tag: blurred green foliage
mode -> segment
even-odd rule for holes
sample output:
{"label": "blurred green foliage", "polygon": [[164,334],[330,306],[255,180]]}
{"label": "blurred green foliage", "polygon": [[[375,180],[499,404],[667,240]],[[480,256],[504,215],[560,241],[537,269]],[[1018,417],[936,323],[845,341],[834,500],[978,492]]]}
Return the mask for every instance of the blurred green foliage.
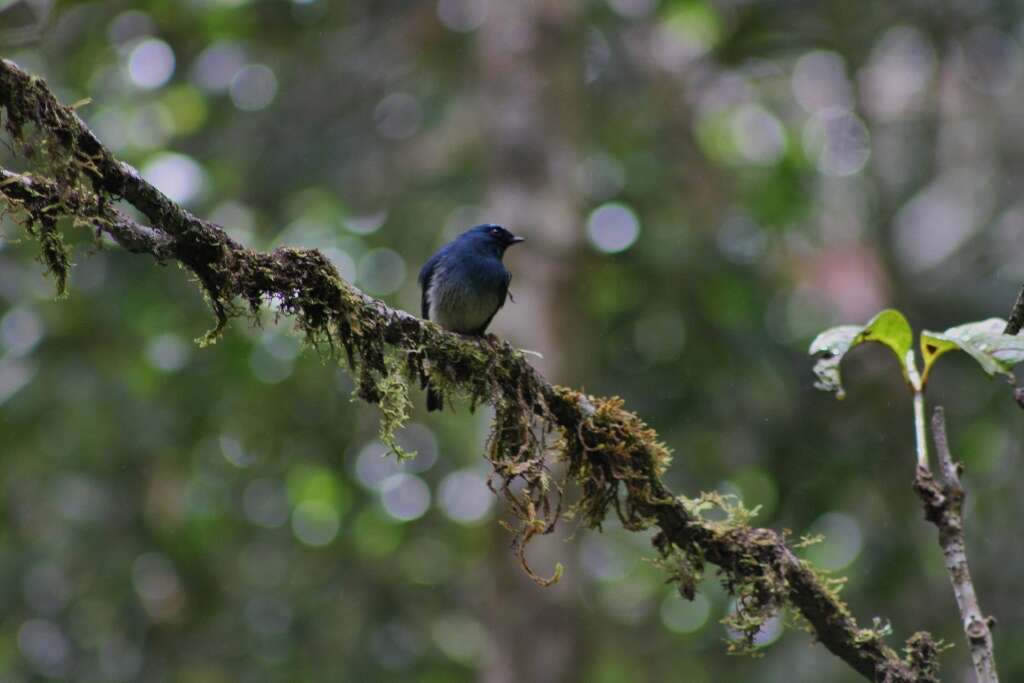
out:
{"label": "blurred green foliage", "polygon": [[[498,0],[331,2],[325,0],[0,1],[2,55],[46,79],[67,103],[92,98],[79,112],[107,145],[168,193],[254,247],[318,246],[361,288],[411,312],[419,309],[415,270],[442,241],[480,219],[497,221],[529,237],[528,248],[509,256],[517,302],[497,316],[495,332],[525,346],[545,338],[543,367],[555,381],[625,398],[676,451],[669,481],[682,494],[717,489],[761,508],[759,523],[827,537],[805,555],[850,579],[843,593],[862,623],[887,617],[899,642],[921,628],[958,645],[944,657],[950,681],[964,679],[969,663],[937,543],[909,487],[914,461],[910,406],[884,349],[854,354],[845,406],[815,393],[805,349],[817,330],[897,305],[916,327],[935,329],[1007,313],[1024,271],[1016,249],[1024,241],[1021,9],[1010,3],[703,2],[692,0],[599,0],[503,4],[500,27]],[[6,218],[0,258],[0,680],[352,681],[854,681],[854,675],[802,633],[770,629],[763,659],[727,658],[721,621],[731,607],[711,576],[693,603],[681,601],[650,562],[649,539],[614,528],[542,539],[530,553],[535,569],[566,565],[562,583],[542,591],[519,573],[480,459],[487,411],[427,416],[418,406],[400,441],[419,456],[399,465],[376,440],[377,412],[350,399],[352,382],[336,363],[302,347],[269,309],[262,326],[235,325],[217,346],[201,350],[193,343],[212,323],[202,299],[180,269],[159,267],[76,233],[70,299],[58,303],[18,225]],[[1024,676],[1022,601],[1014,587],[1024,563],[1017,464],[1022,420],[1005,384],[985,378],[959,353],[933,371],[931,401],[946,405],[954,452],[967,466],[969,552],[982,604],[997,615],[996,653],[1006,681]],[[488,105],[497,90],[532,93],[571,120],[539,123],[570,213],[545,223],[521,203],[496,200],[506,169],[526,162],[501,148],[490,124],[533,109]],[[494,69],[493,55],[529,53],[546,29],[561,37],[531,74],[519,59]],[[555,263],[544,288],[533,288],[542,258]],[[572,88],[546,87],[564,72]],[[5,167],[22,164],[0,147]]]}

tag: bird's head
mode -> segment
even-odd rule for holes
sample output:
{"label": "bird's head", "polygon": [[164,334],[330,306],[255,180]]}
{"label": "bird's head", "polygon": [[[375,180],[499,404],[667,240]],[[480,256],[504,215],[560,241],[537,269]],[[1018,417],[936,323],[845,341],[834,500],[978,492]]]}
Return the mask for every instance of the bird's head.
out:
{"label": "bird's head", "polygon": [[501,226],[494,224],[483,224],[475,227],[464,233],[464,236],[470,237],[474,240],[479,240],[498,248],[499,253],[503,252],[511,245],[524,241],[523,237],[516,236],[506,229]]}

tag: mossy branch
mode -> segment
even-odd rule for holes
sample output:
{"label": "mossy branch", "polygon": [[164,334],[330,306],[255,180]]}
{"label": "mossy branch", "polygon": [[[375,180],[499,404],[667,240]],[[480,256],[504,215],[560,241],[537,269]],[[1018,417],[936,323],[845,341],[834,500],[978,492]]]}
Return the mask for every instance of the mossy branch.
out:
{"label": "mossy branch", "polygon": [[[180,262],[196,275],[216,315],[217,325],[203,340],[214,341],[231,317],[256,314],[270,300],[295,320],[297,331],[315,346],[342,351],[356,379],[358,397],[383,407],[388,431],[404,418],[408,381],[429,373],[433,381],[477,404],[491,404],[496,415],[486,454],[494,468],[490,487],[506,499],[519,521],[513,545],[527,570],[523,548],[532,536],[551,532],[562,513],[562,491],[570,481],[580,489],[573,510],[584,525],[598,529],[612,509],[628,530],[658,528],[654,542],[683,597],[693,597],[694,578],[707,562],[719,566],[723,584],[738,599],[738,624],[750,639],[765,618],[788,606],[819,641],[868,680],[895,683],[935,682],[936,646],[928,634],[917,634],[907,642],[903,658],[883,642],[884,628],[862,629],[836,593],[836,582],[823,577],[794,553],[781,533],[748,525],[749,513],[713,493],[694,502],[673,494],[660,479],[671,457],[655,432],[617,398],[600,398],[548,383],[509,343],[477,342],[460,337],[369,297],[342,279],[330,261],[318,251],[282,248],[266,254],[244,248],[216,225],[200,219],[175,204],[104,147],[71,108],[59,103],[45,83],[5,60],[0,63],[0,102],[9,136],[24,156],[37,159],[38,173],[24,176],[0,169],[0,193],[9,207],[21,213],[25,227],[41,238],[43,259],[62,284],[70,263],[55,227],[62,216],[109,236],[129,251]],[[150,221],[148,228],[125,217],[111,207],[121,197],[134,206]],[[568,482],[554,480],[548,467],[555,458],[567,462]],[[705,519],[700,511],[712,504],[727,512],[727,521]]]}

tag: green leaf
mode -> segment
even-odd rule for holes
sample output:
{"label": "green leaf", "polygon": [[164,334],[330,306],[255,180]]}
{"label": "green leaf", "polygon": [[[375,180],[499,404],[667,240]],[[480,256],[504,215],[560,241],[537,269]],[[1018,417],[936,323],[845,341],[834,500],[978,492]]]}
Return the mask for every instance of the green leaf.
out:
{"label": "green leaf", "polygon": [[924,361],[924,368],[922,381],[926,381],[932,366],[940,356],[951,350],[959,349],[971,355],[990,376],[999,373],[1012,377],[1012,367],[1024,361],[1024,337],[1002,334],[1007,321],[999,318],[991,318],[986,320],[969,323],[951,328],[942,333],[927,331],[921,333],[921,348]]}
{"label": "green leaf", "polygon": [[895,353],[906,378],[907,374],[906,364],[907,354],[911,350],[913,342],[913,336],[911,328],[903,314],[894,309],[886,309],[879,313],[867,323],[858,338],[854,341],[854,345],[866,341],[875,341],[885,344]]}
{"label": "green leaf", "polygon": [[820,390],[836,393],[838,399],[845,398],[845,392],[842,386],[839,366],[842,359],[862,331],[864,327],[853,325],[845,325],[826,330],[817,336],[810,346],[809,354],[820,357],[815,364],[813,370],[818,379],[814,386]]}
{"label": "green leaf", "polygon": [[840,364],[847,351],[864,342],[873,341],[884,344],[892,350],[896,356],[905,378],[908,378],[906,364],[913,340],[912,331],[905,317],[896,309],[886,309],[876,315],[865,326],[845,325],[828,329],[817,336],[810,346],[809,354],[820,357],[813,368],[818,380],[814,385],[818,389],[835,393],[838,399],[845,398],[845,392],[841,381]]}

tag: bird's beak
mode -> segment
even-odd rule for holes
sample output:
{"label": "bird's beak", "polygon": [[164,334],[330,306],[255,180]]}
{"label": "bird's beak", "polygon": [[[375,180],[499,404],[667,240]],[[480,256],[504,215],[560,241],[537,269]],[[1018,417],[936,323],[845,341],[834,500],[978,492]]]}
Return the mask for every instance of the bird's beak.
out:
{"label": "bird's beak", "polygon": [[520,236],[513,236],[511,240],[511,244],[519,243],[525,241],[525,238]]}

